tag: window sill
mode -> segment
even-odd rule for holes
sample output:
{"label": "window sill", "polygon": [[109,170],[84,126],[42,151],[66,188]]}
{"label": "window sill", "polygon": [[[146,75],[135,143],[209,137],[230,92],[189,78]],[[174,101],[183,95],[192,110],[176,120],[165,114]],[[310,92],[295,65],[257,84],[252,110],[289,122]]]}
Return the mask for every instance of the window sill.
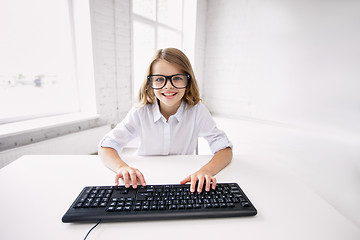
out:
{"label": "window sill", "polygon": [[73,114],[68,114],[55,116],[36,119],[0,125],[0,137],[2,138],[15,135],[16,134],[22,134],[48,128],[62,126],[68,124],[75,123],[81,121],[91,120],[99,118],[99,114],[77,113],[71,113]]}

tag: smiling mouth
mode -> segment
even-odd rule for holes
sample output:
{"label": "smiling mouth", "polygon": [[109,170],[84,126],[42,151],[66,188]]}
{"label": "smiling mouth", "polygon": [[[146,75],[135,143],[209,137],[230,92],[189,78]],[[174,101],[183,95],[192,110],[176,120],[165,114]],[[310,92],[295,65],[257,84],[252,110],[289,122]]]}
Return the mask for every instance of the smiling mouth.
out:
{"label": "smiling mouth", "polygon": [[168,96],[166,97],[173,96],[174,96],[178,93],[174,92],[172,93],[162,93],[163,96]]}

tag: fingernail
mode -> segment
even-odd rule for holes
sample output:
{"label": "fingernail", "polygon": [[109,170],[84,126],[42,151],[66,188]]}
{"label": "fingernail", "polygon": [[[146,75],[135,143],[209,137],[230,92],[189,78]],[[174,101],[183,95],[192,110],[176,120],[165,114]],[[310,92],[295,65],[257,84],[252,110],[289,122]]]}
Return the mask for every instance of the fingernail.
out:
{"label": "fingernail", "polygon": [[196,190],[192,188],[191,189],[190,191],[193,192]]}

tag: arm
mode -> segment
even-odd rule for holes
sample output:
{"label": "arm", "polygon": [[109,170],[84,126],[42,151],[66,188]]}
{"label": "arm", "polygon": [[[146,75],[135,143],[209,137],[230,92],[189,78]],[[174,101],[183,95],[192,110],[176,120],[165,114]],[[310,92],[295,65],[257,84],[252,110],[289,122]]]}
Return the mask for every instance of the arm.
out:
{"label": "arm", "polygon": [[211,150],[214,154],[211,160],[196,172],[184,179],[179,183],[184,184],[191,181],[190,190],[192,192],[194,192],[197,181],[198,183],[198,187],[197,191],[201,192],[205,181],[205,190],[209,192],[211,183],[212,181],[212,188],[215,189],[216,185],[216,180],[214,176],[231,162],[232,158],[232,144],[227,137],[225,133],[217,128],[216,124],[207,108],[202,103],[196,104],[197,110],[195,121],[198,128],[198,137],[204,137],[208,142]]}
{"label": "arm", "polygon": [[216,178],[212,176],[214,176],[224,168],[231,162],[233,154],[231,147],[227,147],[227,148],[217,151],[214,155],[210,161],[197,171],[181,181],[180,184],[184,184],[191,181],[190,190],[192,192],[194,192],[196,183],[198,182],[198,187],[197,192],[201,192],[205,182],[205,190],[209,192],[211,183],[212,183],[212,189],[215,189],[216,185]]}
{"label": "arm", "polygon": [[124,180],[125,186],[125,187],[129,187],[131,181],[132,186],[136,189],[138,181],[141,185],[145,186],[146,184],[143,174],[137,169],[131,167],[122,160],[118,154],[113,148],[105,147],[99,147],[98,153],[101,159],[105,166],[116,173],[115,178],[115,184],[119,186],[119,180],[120,178]]}

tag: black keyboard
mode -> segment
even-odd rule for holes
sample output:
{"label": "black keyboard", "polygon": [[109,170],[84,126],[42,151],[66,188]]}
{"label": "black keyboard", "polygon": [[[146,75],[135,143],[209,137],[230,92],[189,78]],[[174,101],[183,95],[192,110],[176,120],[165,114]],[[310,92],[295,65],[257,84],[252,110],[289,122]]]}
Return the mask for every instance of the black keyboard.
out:
{"label": "black keyboard", "polygon": [[168,185],[155,185],[139,186],[135,189],[131,187],[126,189],[124,186],[91,186],[85,187],[65,214],[62,219],[63,223],[76,222],[96,222],[100,220],[105,221],[131,221],[154,220],[173,219],[196,218],[230,217],[247,216],[257,215],[257,211],[237,183],[217,183],[216,188],[214,190],[191,193],[189,189],[190,185],[180,185],[176,184]]}

